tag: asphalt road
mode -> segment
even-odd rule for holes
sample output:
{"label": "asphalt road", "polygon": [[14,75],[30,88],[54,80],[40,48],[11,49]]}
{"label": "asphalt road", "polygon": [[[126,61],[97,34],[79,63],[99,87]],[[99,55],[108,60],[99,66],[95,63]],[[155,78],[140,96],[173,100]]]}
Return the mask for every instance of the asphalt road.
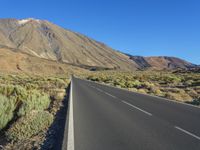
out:
{"label": "asphalt road", "polygon": [[77,150],[200,150],[200,109],[195,107],[190,106],[165,100],[155,97],[144,95],[110,87],[87,81],[74,78],[72,80],[73,87],[72,91],[73,109],[74,144],[74,149]]}

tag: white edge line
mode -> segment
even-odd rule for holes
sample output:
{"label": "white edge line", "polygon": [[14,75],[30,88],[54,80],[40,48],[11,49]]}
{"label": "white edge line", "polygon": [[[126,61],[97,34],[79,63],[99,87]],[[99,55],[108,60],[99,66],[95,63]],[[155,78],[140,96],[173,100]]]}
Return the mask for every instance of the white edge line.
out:
{"label": "white edge line", "polygon": [[193,137],[199,140],[200,140],[200,137],[192,133],[181,128],[177,126],[175,126],[175,128]]}
{"label": "white edge line", "polygon": [[123,100],[122,101],[122,102],[140,111],[150,116],[152,116],[152,114],[142,109],[131,104]]}
{"label": "white edge line", "polygon": [[67,150],[74,150],[74,126],[73,111],[73,97],[72,93],[73,95],[72,89],[73,91],[73,86],[72,77],[71,80],[71,84],[70,93],[70,97],[69,101],[70,99],[69,112],[69,120],[68,133],[67,146]]}
{"label": "white edge line", "polygon": [[189,104],[182,102],[181,102],[174,100],[169,99],[162,97],[157,96],[155,95],[145,94],[137,92],[131,91],[127,89],[123,88],[119,88],[112,85],[104,84],[106,83],[101,83],[85,79],[80,79],[82,80],[89,81],[87,82],[95,83],[101,85],[110,87],[126,91],[132,93],[134,93],[147,96],[154,97],[160,100],[162,99],[163,100],[169,101],[170,102],[184,105],[189,106],[196,108],[200,109],[198,108],[200,108],[199,106],[194,106],[196,105]]}

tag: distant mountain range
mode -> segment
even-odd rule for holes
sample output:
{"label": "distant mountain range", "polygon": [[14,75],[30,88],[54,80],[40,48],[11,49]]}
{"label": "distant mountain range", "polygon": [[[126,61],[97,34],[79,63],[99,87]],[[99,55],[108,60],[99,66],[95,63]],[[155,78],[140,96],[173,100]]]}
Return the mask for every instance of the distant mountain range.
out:
{"label": "distant mountain range", "polygon": [[[0,48],[2,55],[6,55],[6,51],[10,49],[9,55],[14,55],[12,58],[15,59],[15,55],[26,55],[27,59],[29,57],[33,58],[34,57],[38,58],[38,61],[49,60],[58,63],[72,65],[84,68],[93,69],[97,68],[104,69],[134,70],[141,69],[166,69],[187,68],[196,67],[196,65],[190,63],[178,58],[172,57],[152,57],[132,56],[124,54],[113,49],[100,42],[98,42],[81,34],[64,29],[56,25],[45,20],[29,19],[20,20],[12,19],[0,19]],[[1,59],[6,59],[6,57],[1,57],[0,55]],[[30,62],[26,61],[27,65]],[[7,62],[8,67],[10,62]],[[5,64],[0,63],[0,66]],[[19,63],[18,66],[19,69]]]}
{"label": "distant mountain range", "polygon": [[179,58],[173,57],[162,56],[152,57],[133,56],[130,56],[130,60],[131,59],[139,65],[141,69],[147,69],[149,68],[157,70],[170,69],[168,70],[175,69],[189,69],[194,68],[199,66],[196,65]]}

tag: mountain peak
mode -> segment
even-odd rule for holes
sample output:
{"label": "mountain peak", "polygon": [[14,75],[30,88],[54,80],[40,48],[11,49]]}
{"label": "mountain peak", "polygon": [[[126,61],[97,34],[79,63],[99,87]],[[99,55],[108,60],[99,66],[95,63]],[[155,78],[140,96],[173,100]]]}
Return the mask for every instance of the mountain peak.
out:
{"label": "mountain peak", "polygon": [[25,24],[31,21],[33,21],[39,23],[41,21],[39,19],[29,18],[25,19],[18,20],[18,24],[23,25],[21,24]]}

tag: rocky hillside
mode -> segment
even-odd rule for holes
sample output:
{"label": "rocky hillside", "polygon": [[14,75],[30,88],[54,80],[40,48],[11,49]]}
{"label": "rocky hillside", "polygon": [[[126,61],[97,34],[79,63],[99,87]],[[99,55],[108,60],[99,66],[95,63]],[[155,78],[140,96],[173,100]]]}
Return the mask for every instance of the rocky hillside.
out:
{"label": "rocky hillside", "polygon": [[11,50],[7,48],[0,48],[0,74],[3,73],[10,73],[19,74],[23,73],[28,74],[34,75],[32,74],[43,75],[54,75],[59,74],[66,75],[70,73],[75,74],[87,73],[89,71],[88,70],[78,67],[70,65],[63,63],[55,62],[57,61],[48,60],[32,56],[24,53],[18,52],[14,52],[14,50]]}
{"label": "rocky hillside", "polygon": [[174,69],[179,69],[177,68],[185,69],[189,69],[197,67],[198,66],[186,61],[179,58],[173,57],[160,56],[156,57],[150,57],[134,56],[130,56],[130,60],[131,59],[139,66],[141,66],[138,68],[145,69],[154,69],[158,70],[169,69],[169,70]]}
{"label": "rocky hillside", "polygon": [[41,58],[62,62],[70,64],[78,65],[83,66],[92,66],[106,68],[116,68],[126,70],[134,69],[139,68],[137,64],[129,59],[129,57],[123,54],[118,52],[103,44],[78,33],[67,30],[60,27],[49,22],[44,20],[28,19],[21,20],[11,19],[0,19],[0,45],[8,47],[15,51],[22,52]]}

